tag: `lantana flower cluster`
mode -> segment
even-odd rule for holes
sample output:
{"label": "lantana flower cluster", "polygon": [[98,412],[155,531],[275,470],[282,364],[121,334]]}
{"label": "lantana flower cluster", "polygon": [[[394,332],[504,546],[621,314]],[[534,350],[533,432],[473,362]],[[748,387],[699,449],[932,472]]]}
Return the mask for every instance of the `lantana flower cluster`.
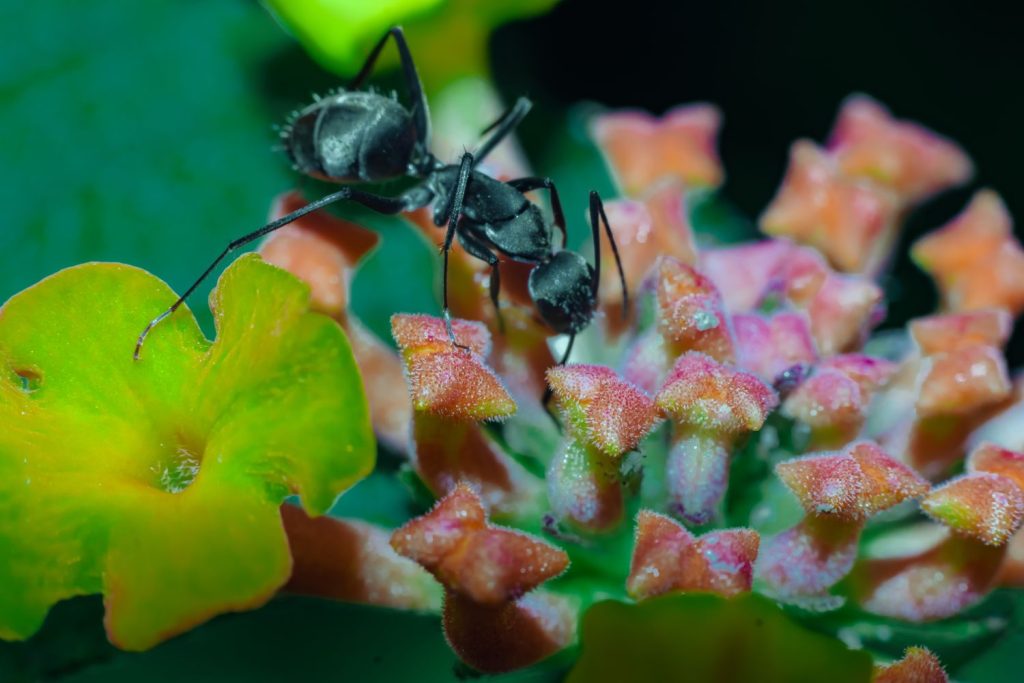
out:
{"label": "lantana flower cluster", "polygon": [[[1020,585],[1024,564],[1011,551],[1024,515],[1024,455],[1004,438],[1017,396],[1001,350],[1024,303],[1024,256],[1005,208],[994,191],[980,190],[960,215],[912,245],[912,258],[936,281],[942,309],[879,337],[872,332],[885,319],[884,276],[908,212],[932,195],[970,180],[973,164],[956,144],[916,124],[900,121],[867,96],[847,99],[826,145],[797,140],[779,191],[758,220],[765,239],[726,246],[690,227],[690,207],[707,199],[725,178],[715,147],[722,116],[709,104],[683,106],[658,117],[632,111],[599,114],[589,127],[621,194],[606,206],[635,305],[626,310],[612,268],[603,271],[599,313],[570,364],[557,367],[548,332],[534,314],[525,287],[528,266],[502,261],[502,329],[486,298],[487,266],[455,250],[449,281],[459,347],[451,345],[438,317],[395,314],[391,328],[399,352],[373,336],[348,309],[350,276],[377,240],[374,233],[330,215],[312,215],[270,237],[261,254],[312,284],[314,306],[336,318],[348,333],[363,376],[379,441],[407,457],[407,467],[438,504],[397,530],[377,530],[366,538],[390,536],[390,549],[323,562],[320,584],[374,575],[338,597],[410,607],[436,606],[435,580],[442,587],[445,633],[459,657],[476,669],[493,672],[525,667],[573,643],[579,614],[602,595],[640,602],[673,592],[710,592],[729,597],[753,591],[804,609],[828,610],[844,603],[909,623],[945,619],[975,604],[998,585]],[[946,680],[941,667],[928,650],[912,649],[903,662],[876,669],[876,680]],[[743,491],[730,474],[754,465],[774,471],[758,492]],[[418,597],[370,589],[397,570]],[[410,220],[433,245],[442,238],[425,215]],[[861,535],[881,519],[887,531],[868,546]],[[284,214],[302,199],[294,194],[279,199],[273,215]],[[628,546],[629,565],[606,559]],[[539,399],[550,389],[553,421]]]}

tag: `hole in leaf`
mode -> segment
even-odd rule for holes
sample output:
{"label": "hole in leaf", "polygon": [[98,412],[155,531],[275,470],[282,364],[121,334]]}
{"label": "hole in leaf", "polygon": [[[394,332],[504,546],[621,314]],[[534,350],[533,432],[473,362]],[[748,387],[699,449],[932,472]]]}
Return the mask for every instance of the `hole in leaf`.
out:
{"label": "hole in leaf", "polygon": [[20,378],[21,388],[25,393],[33,393],[39,389],[42,381],[42,375],[35,370],[27,369],[19,369],[14,372]]}
{"label": "hole in leaf", "polygon": [[179,493],[188,488],[198,475],[201,467],[204,445],[200,439],[194,438],[189,435],[179,434],[166,446],[161,456],[151,468],[155,476],[154,485],[158,488],[168,493]]}

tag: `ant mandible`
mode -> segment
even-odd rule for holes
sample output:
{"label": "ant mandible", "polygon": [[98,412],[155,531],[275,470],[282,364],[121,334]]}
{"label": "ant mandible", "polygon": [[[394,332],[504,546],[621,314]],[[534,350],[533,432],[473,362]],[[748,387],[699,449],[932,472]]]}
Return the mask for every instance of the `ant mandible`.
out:
{"label": "ant mandible", "polygon": [[[450,341],[458,346],[451,327],[447,290],[448,255],[456,234],[467,252],[491,265],[490,297],[497,308],[500,283],[497,258],[491,248],[514,260],[539,264],[530,272],[528,289],[542,319],[557,333],[570,335],[569,346],[561,362],[566,363],[576,333],[589,324],[595,308],[600,265],[598,216],[602,217],[617,263],[627,307],[628,295],[618,252],[599,197],[591,192],[590,214],[595,246],[595,269],[578,254],[564,249],[566,234],[565,221],[557,191],[551,179],[530,177],[501,182],[475,170],[475,166],[522,120],[532,105],[524,98],[483,132],[492,134],[473,154],[466,152],[458,165],[443,165],[428,149],[430,126],[425,94],[401,28],[395,26],[381,38],[348,88],[303,108],[282,134],[284,145],[297,170],[309,176],[336,183],[378,182],[406,175],[424,180],[398,197],[379,196],[346,186],[231,242],[172,306],[149,323],[139,336],[133,357],[138,360],[147,335],[159,322],[174,313],[229,253],[314,211],[341,200],[350,200],[384,215],[412,211],[434,203],[434,223],[447,226],[443,249],[443,315]],[[389,37],[396,43],[407,86],[415,103],[411,112],[389,97],[358,90],[367,79]],[[563,251],[553,252],[549,228],[538,206],[529,201],[523,193],[546,188],[551,196],[554,225],[561,231]]]}

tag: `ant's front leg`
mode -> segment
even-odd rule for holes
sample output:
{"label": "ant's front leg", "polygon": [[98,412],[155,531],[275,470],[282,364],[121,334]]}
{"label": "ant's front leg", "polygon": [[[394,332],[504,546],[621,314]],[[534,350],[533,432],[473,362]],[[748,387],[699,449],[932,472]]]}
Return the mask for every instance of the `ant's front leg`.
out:
{"label": "ant's front leg", "polygon": [[489,281],[489,290],[490,298],[494,308],[500,333],[504,335],[505,329],[504,320],[500,308],[499,298],[500,286],[500,260],[487,246],[486,244],[471,234],[464,226],[458,233],[459,240],[466,252],[490,265],[491,271]]}
{"label": "ant's front leg", "polygon": [[468,347],[457,342],[452,326],[448,298],[448,285],[449,253],[462,216],[465,195],[472,169],[474,156],[466,151],[462,159],[455,187],[449,195],[449,202],[445,212],[437,222],[441,224],[447,221],[447,229],[443,245],[441,249],[443,256],[443,306],[442,313],[449,339],[454,346],[468,351]]}

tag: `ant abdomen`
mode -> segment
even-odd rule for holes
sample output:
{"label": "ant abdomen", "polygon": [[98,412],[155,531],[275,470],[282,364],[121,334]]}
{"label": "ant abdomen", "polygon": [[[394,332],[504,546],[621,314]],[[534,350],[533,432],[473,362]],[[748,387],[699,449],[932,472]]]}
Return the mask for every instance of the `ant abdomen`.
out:
{"label": "ant abdomen", "polygon": [[284,140],[285,149],[298,170],[304,174],[335,182],[379,182],[406,175],[417,149],[418,135],[413,118],[403,106],[391,98],[372,92],[344,91],[320,100],[300,111],[285,131]]}

